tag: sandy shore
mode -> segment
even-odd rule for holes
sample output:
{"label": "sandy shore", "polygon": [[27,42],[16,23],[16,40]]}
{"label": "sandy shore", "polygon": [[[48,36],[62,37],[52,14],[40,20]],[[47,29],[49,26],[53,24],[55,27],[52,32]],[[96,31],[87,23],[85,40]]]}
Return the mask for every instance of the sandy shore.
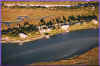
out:
{"label": "sandy shore", "polygon": [[[15,43],[22,44],[26,42],[33,41],[44,38],[44,36],[47,40],[48,39],[43,33],[42,35],[38,35],[34,37],[21,38],[15,39],[17,38],[5,37],[3,39],[3,36],[1,42],[4,43]],[[63,33],[66,33],[66,31],[58,33],[57,34]],[[55,34],[51,34],[48,36],[52,36],[55,35]]]}
{"label": "sandy shore", "polygon": [[12,39],[9,37],[7,37],[7,41],[4,37],[2,40],[2,43],[19,43],[20,44],[21,43],[22,44],[26,42],[33,41],[40,39],[44,37],[44,35],[40,35],[37,37],[35,37],[31,38],[33,37],[28,37],[25,39],[17,39],[19,40]]}

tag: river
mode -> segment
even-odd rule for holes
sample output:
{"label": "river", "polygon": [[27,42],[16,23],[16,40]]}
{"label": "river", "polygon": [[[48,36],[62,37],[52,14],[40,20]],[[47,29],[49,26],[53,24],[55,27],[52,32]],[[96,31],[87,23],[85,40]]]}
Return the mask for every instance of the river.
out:
{"label": "river", "polygon": [[77,56],[84,53],[85,52],[97,46],[98,46],[98,36],[99,38],[98,34],[99,30],[97,29],[89,29],[85,30],[80,30],[72,32],[59,34],[51,37],[52,38],[47,39],[43,38],[35,41],[27,42],[22,45],[7,43],[9,44],[3,43],[2,46],[2,60],[3,58],[2,63],[5,64],[31,64],[37,62],[41,62],[54,61],[66,58],[70,58],[76,56]]}

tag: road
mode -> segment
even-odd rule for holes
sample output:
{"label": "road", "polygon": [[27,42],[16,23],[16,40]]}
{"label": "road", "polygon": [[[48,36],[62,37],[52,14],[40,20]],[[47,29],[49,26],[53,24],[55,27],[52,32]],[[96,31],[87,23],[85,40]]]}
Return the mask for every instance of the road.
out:
{"label": "road", "polygon": [[76,56],[77,56],[84,53],[85,52],[97,46],[98,46],[98,29],[89,29],[87,30],[81,30],[67,33],[59,34],[50,38],[51,39],[46,39],[44,38],[39,40],[23,43],[25,44],[21,46],[17,44],[13,44],[9,43],[7,44],[3,43],[2,46],[2,52],[3,56],[2,54],[3,57],[2,58],[3,64],[31,64],[36,62],[40,62],[41,60],[41,62],[54,61],[66,58],[70,58]]}

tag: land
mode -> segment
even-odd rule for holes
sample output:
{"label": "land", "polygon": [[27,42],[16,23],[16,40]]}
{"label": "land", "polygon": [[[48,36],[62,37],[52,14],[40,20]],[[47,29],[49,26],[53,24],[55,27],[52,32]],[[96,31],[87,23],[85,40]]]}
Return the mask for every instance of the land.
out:
{"label": "land", "polygon": [[34,22],[35,23],[39,21],[36,21],[43,17],[46,16],[56,15],[57,16],[66,16],[67,19],[68,17],[69,16],[74,15],[72,16],[83,15],[87,15],[96,14],[98,17],[98,8],[97,8],[94,10],[90,9],[92,8],[88,8],[82,7],[84,8],[74,9],[52,9],[54,10],[40,8],[34,9],[33,9],[21,8],[23,9],[19,8],[12,9],[8,8],[2,8],[1,10],[2,14],[1,12],[2,17],[2,21],[14,21],[15,23],[16,18],[19,16],[29,16],[31,20],[32,19]]}
{"label": "land", "polygon": [[[99,19],[98,9],[98,7],[94,10],[91,8],[85,7],[81,7],[83,8],[71,9],[52,9],[54,10],[50,9],[38,8],[37,9],[27,8],[12,8],[14,9],[10,8],[3,8],[1,9],[2,21],[6,21],[11,22],[9,21],[14,22],[16,22],[16,18],[19,16],[29,16],[31,20],[30,23],[35,23],[33,24],[38,25],[40,18],[44,17],[45,16],[55,15],[58,16],[65,16],[67,18],[72,15],[74,16],[83,15],[88,15],[95,14],[98,18]],[[52,65],[50,64],[55,65],[74,65],[72,64],[76,65],[74,64],[78,65],[76,64],[81,65],[81,64],[94,65],[98,65],[98,51],[99,53],[98,47],[95,48],[77,57],[72,58],[58,61],[48,62],[32,64],[33,65]],[[35,41],[35,40],[43,38],[44,36],[42,35],[38,32],[29,32],[28,34],[27,32],[28,38],[24,39],[19,38],[18,36],[14,37],[12,37],[8,35],[2,35],[2,38],[8,37],[10,39],[7,41],[3,41],[2,39],[2,42],[6,43],[4,42],[8,42],[17,43],[22,42]],[[70,33],[72,31],[86,29],[97,29],[99,26],[99,22],[98,24],[95,25],[93,22],[88,22],[90,23],[84,23],[81,25],[78,24],[70,26],[69,29]],[[77,3],[71,2],[47,2],[48,3],[40,2],[41,3],[35,2],[36,3],[32,2],[31,3],[32,4],[59,4],[57,5],[61,4],[59,5],[64,4],[69,4],[67,5],[72,4],[85,3],[87,2],[75,2]],[[51,36],[54,35],[65,32],[66,31],[64,31],[60,29],[56,30],[53,30],[49,33]],[[31,2],[26,2],[28,4],[31,4],[29,3]],[[8,2],[6,3],[10,3],[12,2]],[[25,2],[21,2],[21,3],[25,3]],[[14,1],[13,3],[15,3]],[[99,21],[98,19],[98,23]]]}
{"label": "land", "polygon": [[[8,39],[7,41],[3,39],[6,37],[7,37],[7,36],[3,35],[1,36],[3,36],[2,39],[2,43],[7,43],[5,42],[9,43],[7,42],[14,43],[22,43],[32,41],[34,41],[45,37],[45,35],[42,35],[38,32],[35,33],[35,34],[31,32],[29,34],[28,32],[28,37],[24,39],[21,38],[17,36],[18,37],[10,37],[8,36]],[[100,24],[96,24],[96,25],[92,22],[88,23],[85,23],[80,26],[80,24],[77,24],[69,27],[69,30],[70,32],[78,30],[87,29],[97,29],[99,25]],[[53,30],[50,32],[49,33],[50,37],[51,36],[62,33],[66,32],[67,31],[60,29],[56,29],[58,30]],[[76,30],[76,28],[77,28],[77,29]]]}
{"label": "land", "polygon": [[[4,22],[8,21],[6,22],[14,22],[18,21],[15,19],[19,16],[29,16],[30,18],[30,19],[29,23],[32,24],[37,25],[38,27],[41,18],[45,16],[53,16],[51,15],[56,16],[65,16],[67,20],[69,16],[73,16],[84,15],[82,16],[86,15],[90,15],[94,14],[98,17],[96,18],[100,18],[98,16],[98,8],[97,6],[95,10],[91,9],[93,8],[86,7],[82,7],[80,8],[72,8],[74,9],[64,8],[53,9],[45,8],[34,8],[36,9],[32,8],[34,9],[30,8],[2,8],[1,10],[2,14],[1,12],[2,17],[2,21]],[[8,43],[9,41],[10,43],[13,39],[13,42],[22,42],[20,41],[24,42],[31,41],[43,38],[45,36],[40,36],[42,35],[38,32],[27,32],[28,38],[24,39],[19,38],[21,37],[16,36],[12,36],[8,34],[6,35],[2,35],[2,38],[9,37]],[[85,29],[98,28],[98,25],[100,24],[95,25],[91,22],[92,23],[88,22],[90,23],[85,23],[81,25],[73,25],[69,27],[69,31],[79,30],[81,29]],[[50,33],[49,31],[50,35],[54,35],[59,33],[66,32],[60,29],[56,30],[52,30]],[[74,4],[75,4],[74,2],[70,3],[72,2],[58,2],[57,4],[61,3],[60,4],[64,3],[71,4],[69,3]],[[50,2],[50,4],[55,4],[55,2]],[[1,29],[2,29],[6,28],[5,29],[7,28],[3,26]],[[9,3],[16,3],[14,2],[6,2]],[[44,4],[44,2],[39,3],[37,4],[42,4],[40,3]],[[75,2],[78,3],[85,3],[83,2]],[[47,18],[47,22],[48,21],[51,19]],[[30,4],[29,3],[31,2],[24,2]],[[3,41],[1,42],[5,42],[7,41]],[[19,2],[22,3],[23,3],[23,2]],[[48,3],[49,5],[49,2]],[[19,41],[16,41],[17,40]]]}

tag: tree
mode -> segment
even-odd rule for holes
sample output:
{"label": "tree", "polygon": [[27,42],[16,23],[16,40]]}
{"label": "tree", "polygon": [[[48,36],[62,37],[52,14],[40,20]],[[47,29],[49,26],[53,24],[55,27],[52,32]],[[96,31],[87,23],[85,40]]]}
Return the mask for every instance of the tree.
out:
{"label": "tree", "polygon": [[63,16],[64,23],[66,23],[66,18],[67,17]]}
{"label": "tree", "polygon": [[60,23],[60,21],[57,17],[56,19],[56,22],[59,23]]}
{"label": "tree", "polygon": [[53,25],[52,21],[48,21],[50,22],[47,22],[46,26],[50,26]]}
{"label": "tree", "polygon": [[75,20],[75,17],[73,16],[69,16],[68,19],[73,20]]}
{"label": "tree", "polygon": [[43,19],[44,18],[40,19],[41,24],[44,25],[46,24],[45,20]]}

